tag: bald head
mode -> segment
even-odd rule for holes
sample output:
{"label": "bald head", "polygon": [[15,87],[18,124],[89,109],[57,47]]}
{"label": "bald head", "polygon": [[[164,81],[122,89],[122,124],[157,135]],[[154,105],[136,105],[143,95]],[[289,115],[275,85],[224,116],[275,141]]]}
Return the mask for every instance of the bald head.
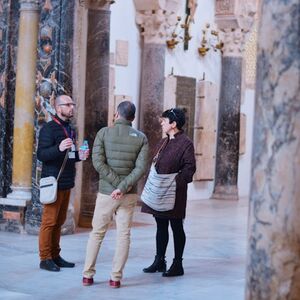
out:
{"label": "bald head", "polygon": [[70,96],[66,95],[59,95],[55,100],[54,104],[56,112],[59,118],[66,121],[71,119],[73,117],[74,113],[75,104]]}
{"label": "bald head", "polygon": [[67,103],[73,103],[73,101],[71,97],[67,95],[60,95],[58,96],[57,96],[54,103],[55,107],[56,107],[62,104]]}

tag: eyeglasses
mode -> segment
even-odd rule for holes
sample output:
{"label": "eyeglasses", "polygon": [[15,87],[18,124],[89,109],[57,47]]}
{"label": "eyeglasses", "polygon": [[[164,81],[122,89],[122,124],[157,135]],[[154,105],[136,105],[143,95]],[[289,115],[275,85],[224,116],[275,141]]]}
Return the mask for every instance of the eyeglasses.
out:
{"label": "eyeglasses", "polygon": [[71,106],[75,107],[77,105],[74,103],[63,103],[58,105],[59,106],[66,106],[71,107]]}

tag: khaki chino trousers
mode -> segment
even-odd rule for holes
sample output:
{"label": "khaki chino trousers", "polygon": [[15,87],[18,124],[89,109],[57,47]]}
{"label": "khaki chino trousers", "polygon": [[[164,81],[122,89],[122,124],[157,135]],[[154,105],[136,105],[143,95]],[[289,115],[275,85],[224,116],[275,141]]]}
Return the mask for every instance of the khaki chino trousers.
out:
{"label": "khaki chino trousers", "polygon": [[87,278],[91,278],[95,275],[96,271],[95,267],[98,254],[105,235],[114,215],[115,215],[116,226],[117,234],[116,247],[112,266],[111,279],[115,281],[121,280],[123,275],[123,270],[129,254],[130,238],[130,233],[134,210],[137,200],[136,194],[125,194],[121,199],[117,200],[114,199],[109,195],[98,193],[92,222],[92,226],[93,228],[89,236],[87,247],[85,263],[83,272],[83,276]]}

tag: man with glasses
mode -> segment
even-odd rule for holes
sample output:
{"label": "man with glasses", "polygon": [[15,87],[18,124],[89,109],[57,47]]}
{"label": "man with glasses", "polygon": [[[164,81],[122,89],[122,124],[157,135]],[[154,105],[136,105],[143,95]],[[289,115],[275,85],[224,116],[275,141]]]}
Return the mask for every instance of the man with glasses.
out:
{"label": "man with glasses", "polygon": [[37,157],[43,164],[41,177],[54,176],[56,179],[66,155],[67,157],[66,164],[58,181],[57,200],[53,203],[44,205],[39,237],[40,268],[49,271],[59,272],[61,267],[74,268],[75,264],[64,260],[60,255],[60,244],[61,226],[65,223],[70,195],[71,188],[74,188],[75,174],[75,163],[85,159],[89,156],[89,152],[82,153],[80,158],[75,146],[76,141],[75,136],[75,132],[70,125],[70,121],[74,114],[75,104],[69,95],[61,95],[56,98],[54,103],[56,115],[52,117],[52,121],[45,124],[40,130],[38,147],[37,152]]}

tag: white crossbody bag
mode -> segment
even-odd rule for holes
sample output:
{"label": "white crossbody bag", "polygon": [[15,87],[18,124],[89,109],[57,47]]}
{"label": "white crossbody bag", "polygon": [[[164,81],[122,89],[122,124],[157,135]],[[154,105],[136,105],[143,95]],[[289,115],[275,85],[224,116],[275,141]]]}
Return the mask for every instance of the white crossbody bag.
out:
{"label": "white crossbody bag", "polygon": [[68,152],[70,151],[67,151],[63,162],[58,175],[56,179],[54,176],[50,176],[46,177],[40,179],[40,202],[43,204],[50,204],[55,202],[57,198],[57,190],[58,184],[57,184],[61,174],[65,166],[66,162],[68,158]]}

